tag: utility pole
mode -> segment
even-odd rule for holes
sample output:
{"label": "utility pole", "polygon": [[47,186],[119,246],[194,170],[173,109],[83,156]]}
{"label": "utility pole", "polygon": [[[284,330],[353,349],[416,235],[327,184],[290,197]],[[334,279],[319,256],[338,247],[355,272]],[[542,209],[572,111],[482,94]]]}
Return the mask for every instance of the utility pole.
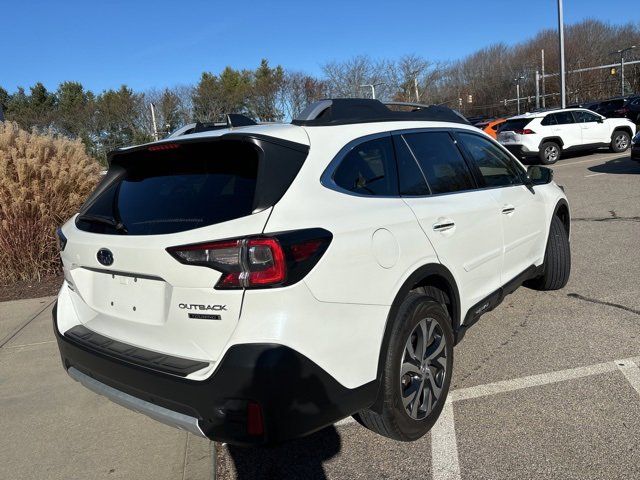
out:
{"label": "utility pole", "polygon": [[536,97],[535,95],[536,101],[536,109],[540,109],[540,74],[538,70],[536,70],[535,75]]}
{"label": "utility pole", "polygon": [[513,80],[516,82],[516,88],[517,108],[517,113],[519,116],[521,112],[520,105],[520,80],[526,78],[522,75],[521,75],[517,77]]}
{"label": "utility pole", "polygon": [[153,134],[155,141],[159,141],[159,138],[156,121],[155,109],[155,105],[152,103],[150,103],[150,107],[151,111],[153,128]]}
{"label": "utility pole", "polygon": [[621,95],[624,96],[625,94],[625,88],[624,65],[625,67],[624,58],[624,54],[627,52],[632,50],[636,48],[636,45],[634,45],[629,47],[612,52],[610,54],[620,54],[620,67],[621,89]]}
{"label": "utility pole", "polygon": [[545,56],[544,49],[542,49],[541,52],[541,64],[542,86],[542,108],[546,108],[546,96],[545,75]]}
{"label": "utility pole", "polygon": [[563,0],[558,0],[558,19],[559,41],[560,84],[561,96],[561,108],[566,108],[566,84],[565,61],[564,34],[563,5]]}

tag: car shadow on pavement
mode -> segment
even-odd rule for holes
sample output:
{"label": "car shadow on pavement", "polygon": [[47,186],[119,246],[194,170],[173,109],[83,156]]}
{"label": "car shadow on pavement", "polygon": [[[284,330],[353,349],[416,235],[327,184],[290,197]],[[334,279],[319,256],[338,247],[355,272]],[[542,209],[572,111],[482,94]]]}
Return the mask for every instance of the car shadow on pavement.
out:
{"label": "car shadow on pavement", "polygon": [[640,174],[640,162],[632,160],[628,154],[623,156],[609,160],[602,164],[591,166],[587,169],[595,173],[620,174]]}
{"label": "car shadow on pavement", "polygon": [[287,479],[323,480],[327,478],[322,464],[338,454],[341,449],[341,439],[335,427],[331,426],[309,436],[274,447],[261,447],[251,448],[228,446],[227,449],[235,467],[237,480]]}

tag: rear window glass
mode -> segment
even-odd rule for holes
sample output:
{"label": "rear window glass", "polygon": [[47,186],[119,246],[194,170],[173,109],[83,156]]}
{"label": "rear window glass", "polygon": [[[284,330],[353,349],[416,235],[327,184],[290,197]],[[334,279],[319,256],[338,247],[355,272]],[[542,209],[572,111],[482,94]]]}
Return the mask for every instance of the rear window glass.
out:
{"label": "rear window glass", "polygon": [[249,215],[253,212],[259,159],[259,152],[253,145],[236,142],[219,142],[200,146],[182,145],[174,150],[154,152],[142,152],[139,158],[129,158],[125,165],[125,172],[90,205],[77,219],[77,224],[80,229],[97,233],[145,235],[174,233],[215,224]]}
{"label": "rear window glass", "polygon": [[500,132],[505,131],[510,131],[523,130],[531,121],[531,119],[515,119],[513,120],[509,120],[500,125],[499,130]]}

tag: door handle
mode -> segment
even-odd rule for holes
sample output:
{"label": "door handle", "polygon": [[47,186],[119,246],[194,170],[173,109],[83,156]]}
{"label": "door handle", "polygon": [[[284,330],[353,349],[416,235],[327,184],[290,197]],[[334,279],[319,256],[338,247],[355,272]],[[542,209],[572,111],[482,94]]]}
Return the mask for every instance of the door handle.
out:
{"label": "door handle", "polygon": [[455,223],[451,220],[445,220],[441,222],[433,225],[433,230],[437,232],[441,232],[453,229],[455,227]]}
{"label": "door handle", "polygon": [[511,205],[505,205],[502,210],[502,214],[503,214],[507,215],[512,213],[515,211],[515,207]]}

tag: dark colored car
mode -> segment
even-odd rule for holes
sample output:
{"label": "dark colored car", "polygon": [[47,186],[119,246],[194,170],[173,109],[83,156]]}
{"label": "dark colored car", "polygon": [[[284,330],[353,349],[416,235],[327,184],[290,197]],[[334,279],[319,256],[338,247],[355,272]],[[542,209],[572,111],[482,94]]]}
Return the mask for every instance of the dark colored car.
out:
{"label": "dark colored car", "polygon": [[639,125],[640,123],[640,95],[635,97],[630,97],[625,103],[622,107],[615,111],[614,111],[613,115],[617,117],[625,117]]}
{"label": "dark colored car", "polygon": [[633,160],[640,161],[640,132],[632,139],[631,146],[631,157]]}
{"label": "dark colored car", "polygon": [[[630,112],[629,105],[638,101],[640,98],[639,96],[634,96],[632,97],[624,97],[607,100],[602,102],[595,107],[594,111],[608,118],[628,118],[633,121],[637,121],[637,114],[640,110],[637,110],[635,118],[630,117],[627,112]],[[635,108],[640,109],[640,105],[636,104]]]}

